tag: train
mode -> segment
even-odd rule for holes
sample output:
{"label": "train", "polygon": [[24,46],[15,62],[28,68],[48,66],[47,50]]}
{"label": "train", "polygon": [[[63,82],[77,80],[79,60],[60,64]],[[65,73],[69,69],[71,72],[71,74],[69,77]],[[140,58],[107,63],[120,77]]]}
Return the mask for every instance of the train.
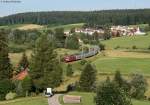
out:
{"label": "train", "polygon": [[69,55],[65,56],[64,58],[64,62],[67,62],[65,63],[70,62],[71,62],[79,60],[86,58],[91,57],[99,53],[100,49],[98,46],[93,46],[95,47],[90,48],[88,52],[80,52],[79,54]]}

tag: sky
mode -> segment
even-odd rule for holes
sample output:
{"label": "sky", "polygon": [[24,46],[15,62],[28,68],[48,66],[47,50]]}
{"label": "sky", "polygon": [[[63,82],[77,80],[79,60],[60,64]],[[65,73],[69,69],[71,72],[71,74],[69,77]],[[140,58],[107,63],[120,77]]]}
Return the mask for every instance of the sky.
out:
{"label": "sky", "polygon": [[10,2],[2,2],[5,1],[19,1],[17,0],[0,0],[0,16],[4,16],[17,13],[28,12],[46,11],[85,11],[100,10],[117,9],[133,9],[146,8],[150,8],[150,0],[19,0],[21,1],[20,3]]}

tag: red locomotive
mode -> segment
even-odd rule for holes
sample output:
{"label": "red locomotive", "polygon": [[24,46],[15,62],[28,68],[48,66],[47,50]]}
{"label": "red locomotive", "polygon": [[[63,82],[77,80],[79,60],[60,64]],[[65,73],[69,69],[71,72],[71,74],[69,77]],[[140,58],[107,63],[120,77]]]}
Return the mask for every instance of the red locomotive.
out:
{"label": "red locomotive", "polygon": [[83,58],[87,58],[95,55],[98,54],[98,53],[100,49],[97,45],[96,47],[92,48],[90,48],[89,52],[83,52],[79,54],[73,55],[69,55],[64,57],[64,61],[67,62],[71,62],[83,59]]}

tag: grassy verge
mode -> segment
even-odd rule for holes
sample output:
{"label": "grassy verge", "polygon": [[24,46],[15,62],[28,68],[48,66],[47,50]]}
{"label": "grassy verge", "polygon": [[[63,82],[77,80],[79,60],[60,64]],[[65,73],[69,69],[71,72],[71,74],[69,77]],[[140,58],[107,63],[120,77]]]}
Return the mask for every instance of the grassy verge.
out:
{"label": "grassy verge", "polygon": [[9,101],[0,101],[0,105],[48,105],[47,98],[41,97],[30,97],[26,98],[22,98]]}

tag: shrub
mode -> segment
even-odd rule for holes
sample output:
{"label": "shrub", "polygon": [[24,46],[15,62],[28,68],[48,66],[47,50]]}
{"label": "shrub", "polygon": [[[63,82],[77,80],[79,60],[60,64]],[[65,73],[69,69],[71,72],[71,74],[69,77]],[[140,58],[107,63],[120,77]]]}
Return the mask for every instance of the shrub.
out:
{"label": "shrub", "polygon": [[10,93],[6,94],[5,99],[8,100],[12,100],[12,99],[16,98],[17,94],[16,93],[8,92]]}
{"label": "shrub", "polygon": [[7,93],[10,93],[8,92],[14,89],[14,87],[13,83],[9,80],[1,80],[0,83],[0,100],[5,100],[5,97]]}
{"label": "shrub", "polygon": [[148,87],[147,82],[143,75],[138,74],[134,74],[132,77],[132,79],[130,83],[131,84],[131,88],[130,92],[132,97],[138,99],[144,98],[144,95],[147,89],[147,85]]}
{"label": "shrub", "polygon": [[121,46],[116,46],[115,49],[119,49],[120,47]]}
{"label": "shrub", "polygon": [[148,50],[150,50],[150,46],[149,45]]}
{"label": "shrub", "polygon": [[89,40],[87,39],[83,39],[84,44],[89,44]]}
{"label": "shrub", "polygon": [[72,65],[70,64],[67,65],[66,75],[68,76],[72,76],[73,74],[73,72]]}
{"label": "shrub", "polygon": [[133,44],[132,49],[136,49],[138,48],[134,45]]}
{"label": "shrub", "polygon": [[105,50],[105,45],[101,43],[99,43],[99,47],[101,51],[104,50]]}
{"label": "shrub", "polygon": [[85,60],[81,60],[80,63],[82,65],[84,65],[88,62]]}

